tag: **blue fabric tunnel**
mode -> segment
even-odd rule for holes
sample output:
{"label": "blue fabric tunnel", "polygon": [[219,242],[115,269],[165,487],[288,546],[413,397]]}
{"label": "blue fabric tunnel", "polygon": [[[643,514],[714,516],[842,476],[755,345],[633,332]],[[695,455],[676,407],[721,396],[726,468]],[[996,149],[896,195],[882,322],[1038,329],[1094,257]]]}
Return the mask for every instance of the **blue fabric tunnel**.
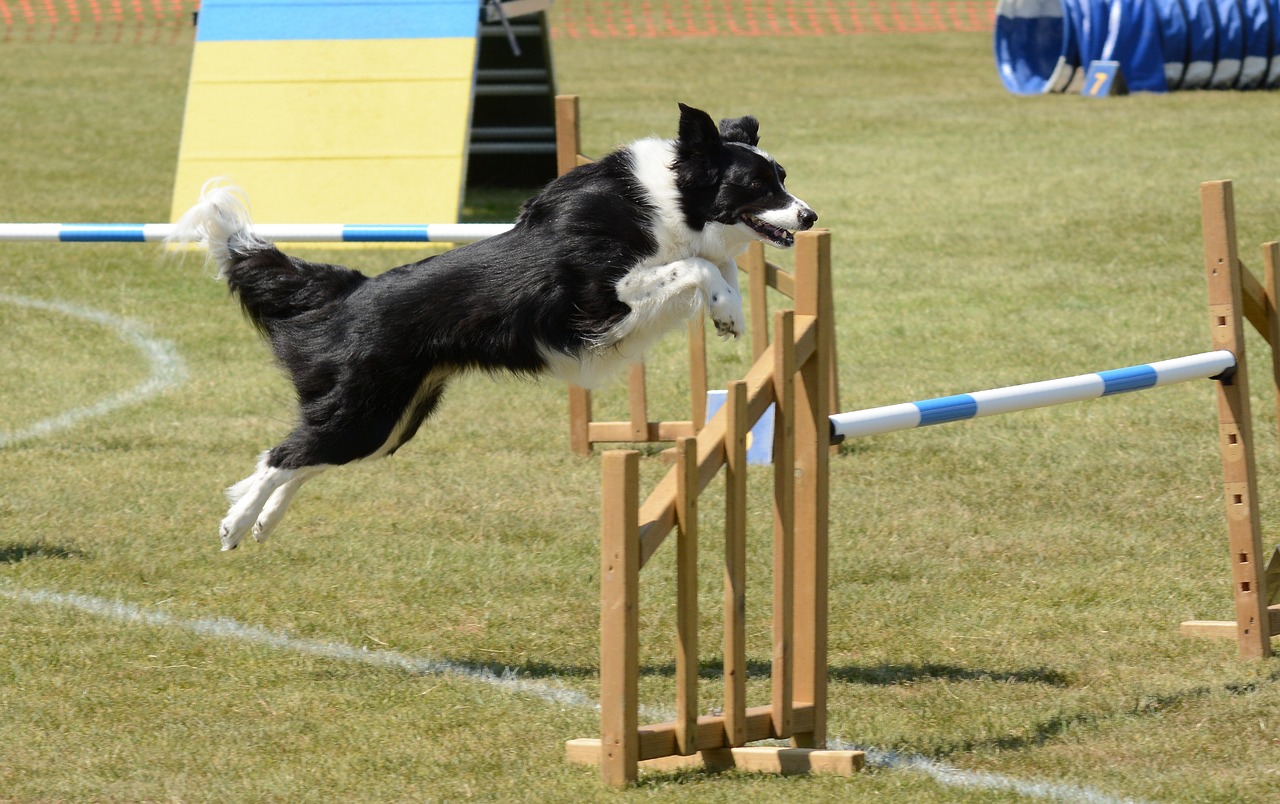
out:
{"label": "blue fabric tunnel", "polygon": [[998,72],[1006,88],[1014,94],[1037,94],[1065,91],[1075,77],[1094,60],[1118,61],[1127,86],[1133,91],[1160,92],[1181,89],[1271,89],[1280,87],[1280,0],[998,0],[993,48]]}

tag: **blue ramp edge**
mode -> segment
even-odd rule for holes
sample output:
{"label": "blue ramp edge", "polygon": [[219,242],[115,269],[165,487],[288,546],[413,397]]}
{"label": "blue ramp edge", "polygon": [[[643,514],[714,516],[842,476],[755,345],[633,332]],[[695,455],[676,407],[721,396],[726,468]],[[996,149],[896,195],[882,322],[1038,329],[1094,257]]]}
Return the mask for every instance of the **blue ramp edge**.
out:
{"label": "blue ramp edge", "polygon": [[352,2],[348,0],[265,0],[261,3],[242,0],[204,0],[198,15],[197,41],[359,40],[378,39],[466,38],[477,36],[479,8],[475,0],[414,0],[375,2]]}

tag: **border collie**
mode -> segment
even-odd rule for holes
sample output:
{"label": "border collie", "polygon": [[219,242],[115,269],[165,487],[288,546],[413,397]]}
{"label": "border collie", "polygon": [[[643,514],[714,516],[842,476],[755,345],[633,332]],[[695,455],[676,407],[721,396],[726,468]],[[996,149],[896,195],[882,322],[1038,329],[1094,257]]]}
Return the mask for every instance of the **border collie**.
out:
{"label": "border collie", "polygon": [[722,120],[719,129],[707,113],[681,104],[677,140],[643,139],[559,177],[523,206],[511,231],[370,277],[346,267],[305,262],[254,236],[246,207],[234,190],[210,183],[195,206],[179,220],[171,241],[206,243],[210,258],[296,388],[299,422],[282,442],[261,455],[255,472],[226,491],[231,506],[220,527],[222,550],[235,549],[248,532],[265,541],[304,481],[333,466],[390,455],[411,439],[438,404],[450,378],[469,369],[553,376],[588,388],[597,386],[699,310],[707,309],[721,338],[741,336],[744,320],[734,258],[756,239],[784,249],[794,244],[793,231],[811,229],[818,216],[784,188],[785,170],[758,146],[758,122],[753,116]]}

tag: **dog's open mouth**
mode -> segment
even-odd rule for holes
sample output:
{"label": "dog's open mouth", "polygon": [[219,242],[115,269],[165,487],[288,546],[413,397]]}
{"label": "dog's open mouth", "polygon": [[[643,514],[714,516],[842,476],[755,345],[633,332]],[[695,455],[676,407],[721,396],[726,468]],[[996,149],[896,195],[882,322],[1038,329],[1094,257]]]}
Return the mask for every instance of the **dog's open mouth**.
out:
{"label": "dog's open mouth", "polygon": [[740,218],[746,225],[768,242],[782,248],[788,248],[794,245],[795,239],[793,233],[783,228],[775,226],[747,213],[743,213]]}

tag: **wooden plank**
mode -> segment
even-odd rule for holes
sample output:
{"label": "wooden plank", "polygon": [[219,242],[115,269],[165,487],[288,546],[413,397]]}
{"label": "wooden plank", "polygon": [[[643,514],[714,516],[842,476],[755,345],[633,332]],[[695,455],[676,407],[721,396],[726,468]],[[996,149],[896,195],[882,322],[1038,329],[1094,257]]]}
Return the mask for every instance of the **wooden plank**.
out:
{"label": "wooden plank", "polygon": [[784,309],[775,315],[775,358],[774,381],[775,410],[773,455],[774,469],[773,590],[772,668],[771,673],[773,729],[779,737],[789,737],[793,731],[791,713],[794,667],[793,640],[794,618],[794,548],[795,378],[794,313]]}
{"label": "wooden plank", "polygon": [[676,717],[676,740],[678,752],[683,755],[694,754],[697,749],[698,688],[699,670],[697,541],[698,537],[697,520],[698,490],[696,486],[696,440],[690,436],[678,440],[676,444],[676,466],[678,479],[677,518],[678,525],[676,570],[677,574]]}
{"label": "wooden plank", "polygon": [[[640,519],[641,560],[643,567],[675,525],[675,505],[676,485],[675,474],[673,469],[662,478],[641,506]],[[723,442],[725,430],[725,411],[723,407],[697,435],[698,445],[699,489],[704,489],[718,471],[723,462]],[[773,357],[772,345],[753,366],[746,376],[748,418],[754,424],[774,400],[772,379]],[[808,358],[817,344],[817,320],[815,316],[796,316],[796,359],[798,363]]]}
{"label": "wooden plank", "polygon": [[[689,768],[703,767],[716,772],[735,770],[793,775],[810,773],[849,776],[865,769],[865,752],[853,750],[833,750],[746,746],[734,748],[713,749],[690,756],[676,756],[656,758],[642,762],[642,769],[666,772]],[[597,765],[600,748],[599,741],[592,739],[568,740],[566,747],[569,760],[576,764]]]}
{"label": "wooden plank", "polygon": [[1270,322],[1274,315],[1274,302],[1268,291],[1250,271],[1241,264],[1240,270],[1243,310],[1246,319],[1274,350],[1276,346]]}
{"label": "wooden plank", "polygon": [[[794,641],[795,660],[794,699],[813,704],[814,717],[812,729],[804,732],[798,725],[791,739],[793,746],[815,748],[825,745],[826,736],[828,563],[828,503],[829,421],[828,417],[830,341],[832,330],[820,324],[816,327],[816,347],[807,359],[796,358],[799,369],[795,403],[795,630]],[[822,230],[799,233],[796,240],[796,314],[819,317],[828,306],[823,296],[830,292],[830,234]]]}
{"label": "wooden plank", "polygon": [[696,434],[693,424],[687,421],[665,421],[661,422],[648,422],[642,438],[634,438],[631,422],[589,422],[587,429],[589,443],[638,441],[643,442],[674,441],[681,437],[692,436]]}
{"label": "wooden plank", "polygon": [[759,359],[770,342],[767,317],[768,313],[768,278],[763,244],[757,241],[751,244],[740,260],[741,267],[748,273],[748,288],[750,300],[750,323],[753,359]]}
{"label": "wooden plank", "polygon": [[694,433],[705,427],[708,386],[706,351],[706,337],[705,314],[700,313],[688,323],[689,336],[688,341],[689,346],[691,421]]}
{"label": "wooden plank", "polygon": [[592,440],[590,436],[592,408],[590,392],[586,389],[572,384],[569,388],[570,449],[573,453],[583,457],[590,455]]}
{"label": "wooden plank", "polygon": [[558,175],[563,175],[579,165],[580,143],[579,100],[577,95],[558,95],[555,99],[557,166]]}
{"label": "wooden plank", "polygon": [[727,420],[725,443],[725,543],[724,566],[724,706],[726,730],[730,745],[739,746],[746,743],[746,628],[745,624],[746,586],[747,438],[751,424],[748,420],[746,386],[742,380],[728,384],[725,407]]}
{"label": "wooden plank", "polygon": [[1201,196],[1205,267],[1210,301],[1210,322],[1213,348],[1230,350],[1236,357],[1236,370],[1228,382],[1217,382],[1220,439],[1239,652],[1243,658],[1262,658],[1271,654],[1257,494],[1257,487],[1244,335],[1242,267],[1238,258],[1232,189],[1229,180],[1201,184]]}
{"label": "wooden plank", "polygon": [[794,299],[796,291],[795,286],[795,275],[784,270],[772,263],[766,262],[765,266],[766,284],[789,298]]}
{"label": "wooden plank", "polygon": [[707,768],[714,770],[737,770],[788,775],[815,774],[850,776],[865,768],[865,752],[853,750],[835,750],[756,746],[747,746],[706,752],[702,755]]}
{"label": "wooden plank", "polygon": [[[1181,622],[1180,631],[1183,635],[1234,639],[1237,635],[1237,624],[1233,621],[1215,621],[1194,620]],[[1268,607],[1269,627],[1271,636],[1280,635],[1280,605],[1272,605]]]}
{"label": "wooden plank", "polygon": [[1280,268],[1280,241],[1263,244],[1264,274],[1267,318],[1265,336],[1271,347],[1273,397],[1278,414],[1280,412],[1280,313],[1277,312],[1280,306],[1277,300],[1280,299],[1277,272]]}
{"label": "wooden plank", "polygon": [[601,604],[600,668],[601,678],[601,776],[606,785],[620,787],[636,780],[639,742],[637,735],[639,651],[638,640],[638,610],[639,560],[636,534],[638,499],[639,453],[634,451],[608,451],[602,458]]}
{"label": "wooden plank", "polygon": [[648,433],[648,418],[645,379],[645,367],[643,363],[634,363],[628,367],[628,403],[630,434],[626,441],[645,441]]}
{"label": "wooden plank", "polygon": [[[676,721],[640,726],[639,731],[639,761],[678,755],[676,740]],[[698,751],[704,751],[728,747],[726,740],[723,716],[703,716],[698,719]],[[751,707],[746,713],[748,743],[777,737],[771,730],[771,706]],[[569,751],[575,755],[575,761],[600,763],[600,740],[579,739],[570,741]],[[813,721],[813,710],[812,705],[797,703],[793,711],[797,730],[811,730]],[[583,746],[595,745],[593,757]]]}

